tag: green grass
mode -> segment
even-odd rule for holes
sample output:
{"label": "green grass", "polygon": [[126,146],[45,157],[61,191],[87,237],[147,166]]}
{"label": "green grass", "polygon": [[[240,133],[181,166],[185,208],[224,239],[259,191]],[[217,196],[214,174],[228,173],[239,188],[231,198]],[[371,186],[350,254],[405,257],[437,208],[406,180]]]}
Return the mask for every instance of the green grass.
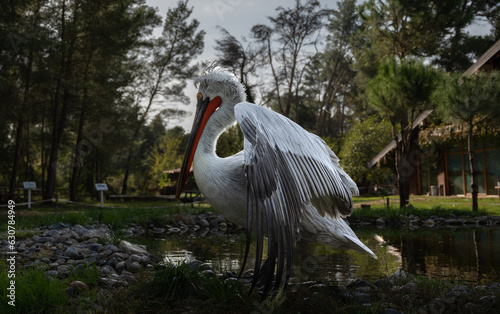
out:
{"label": "green grass", "polygon": [[[83,307],[91,308],[97,298],[97,294],[95,288],[100,277],[96,265],[86,265],[81,268],[72,268],[68,277],[64,279],[48,280],[45,274],[45,268],[23,269],[16,269],[15,278],[8,278],[7,265],[2,261],[0,261],[0,287],[1,291],[7,291],[11,280],[15,280],[15,308],[8,304],[9,299],[7,298],[6,293],[2,293],[0,300],[0,313],[61,313],[70,311],[74,307],[82,308]],[[85,282],[91,289],[83,294],[83,298],[79,299],[76,303],[67,295],[66,290],[70,283],[76,280]]]}
{"label": "green grass", "polygon": [[[25,208],[20,208],[16,209],[16,228],[17,232],[27,229],[55,224],[61,222],[65,223],[87,225],[95,222],[107,224],[114,230],[122,229],[126,224],[131,223],[146,226],[152,224],[156,226],[163,226],[174,221],[173,215],[179,214],[206,213],[212,209],[207,205],[202,205],[194,207],[181,205],[179,203],[160,206],[159,202],[140,203],[128,202],[129,207],[123,208],[90,207],[78,205],[65,205],[63,208],[59,207],[58,213],[54,213],[54,209],[53,205],[36,206],[32,211]],[[7,219],[6,212],[0,211],[0,232],[7,230]]]}
{"label": "green grass", "polygon": [[203,274],[196,270],[191,270],[183,263],[178,265],[170,264],[156,267],[152,274],[144,274],[143,280],[122,294],[116,296],[109,302],[107,310],[111,312],[119,311],[124,305],[132,312],[181,312],[196,309],[196,312],[214,313],[227,312],[233,313],[250,312],[256,309],[254,305],[256,298],[248,295],[248,290],[238,282],[231,280],[225,280],[209,274]]}
{"label": "green grass", "polygon": [[[390,203],[390,209],[386,208],[386,198],[378,197],[352,197],[356,208],[353,212],[353,217],[358,217],[363,216],[371,218],[376,217],[394,217],[400,215],[408,215],[423,216],[427,217],[433,215],[443,217],[447,217],[451,214],[463,217],[474,217],[488,215],[500,215],[500,198],[493,197],[483,198],[479,198],[479,210],[476,214],[471,209],[471,199],[466,197],[441,197],[419,196],[412,196],[410,199],[410,204],[407,208],[399,209],[399,198],[396,196],[389,197]],[[361,208],[362,204],[370,205],[371,209]]]}

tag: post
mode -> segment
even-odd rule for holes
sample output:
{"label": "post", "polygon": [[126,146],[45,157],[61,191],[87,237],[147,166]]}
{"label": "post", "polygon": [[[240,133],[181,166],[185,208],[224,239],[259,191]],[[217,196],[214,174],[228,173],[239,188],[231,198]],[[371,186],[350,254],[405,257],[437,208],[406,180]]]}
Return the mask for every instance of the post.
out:
{"label": "post", "polygon": [[31,191],[32,189],[36,189],[36,182],[30,181],[28,182],[23,182],[23,186],[25,190],[28,190],[28,209],[31,209]]}
{"label": "post", "polygon": [[389,209],[390,205],[389,197],[387,197],[387,209]]}
{"label": "post", "polygon": [[56,193],[55,196],[55,214],[59,213],[58,212],[58,193]]}
{"label": "post", "polygon": [[96,190],[100,192],[100,195],[101,207],[104,207],[104,191],[107,191],[108,189],[107,184],[105,183],[97,183],[95,184]]}
{"label": "post", "polygon": [[31,209],[31,191],[33,190],[29,189],[28,190],[28,209]]}

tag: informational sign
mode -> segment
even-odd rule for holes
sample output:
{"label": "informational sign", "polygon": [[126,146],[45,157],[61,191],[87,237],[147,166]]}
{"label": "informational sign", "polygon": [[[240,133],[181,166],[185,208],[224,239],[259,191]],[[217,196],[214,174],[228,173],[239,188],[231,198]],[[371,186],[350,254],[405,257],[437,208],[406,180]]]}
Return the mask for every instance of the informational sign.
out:
{"label": "informational sign", "polygon": [[96,183],[95,186],[97,191],[107,191],[108,189],[107,184],[105,183]]}
{"label": "informational sign", "polygon": [[28,209],[31,209],[31,191],[32,189],[36,189],[36,182],[32,181],[26,181],[28,182],[23,182],[23,186],[25,190],[28,190]]}
{"label": "informational sign", "polygon": [[36,182],[32,181],[27,181],[29,182],[23,182],[23,185],[24,189],[36,189]]}

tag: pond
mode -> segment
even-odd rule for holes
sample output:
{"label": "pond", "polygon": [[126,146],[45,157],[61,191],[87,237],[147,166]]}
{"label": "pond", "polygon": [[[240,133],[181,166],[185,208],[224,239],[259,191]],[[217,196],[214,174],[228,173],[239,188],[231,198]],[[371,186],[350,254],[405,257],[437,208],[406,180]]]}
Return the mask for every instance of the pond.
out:
{"label": "pond", "polygon": [[[374,260],[370,256],[352,251],[337,250],[325,245],[314,243],[300,242],[296,248],[291,282],[299,282],[311,280],[319,280],[346,283],[354,279],[362,279],[371,281],[388,276],[400,268],[410,273],[432,278],[452,278],[475,283],[500,280],[500,228],[462,229],[428,229],[424,230],[390,229],[353,229],[360,239],[378,256],[378,260]],[[170,235],[163,238],[151,239],[141,239],[151,253],[162,256],[164,260],[176,263],[196,259],[209,263],[220,272],[230,270],[238,273],[242,264],[245,250],[245,233],[222,235],[209,234],[202,235],[198,234],[177,236]],[[253,267],[254,256],[251,255],[246,269]]]}

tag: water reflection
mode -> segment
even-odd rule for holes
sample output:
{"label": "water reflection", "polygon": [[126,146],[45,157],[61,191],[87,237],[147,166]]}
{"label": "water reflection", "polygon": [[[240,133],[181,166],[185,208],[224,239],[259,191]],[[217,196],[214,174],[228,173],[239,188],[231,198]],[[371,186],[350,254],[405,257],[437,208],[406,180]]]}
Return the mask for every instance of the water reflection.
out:
{"label": "water reflection", "polygon": [[[295,251],[293,272],[291,281],[298,282],[310,280],[323,280],[344,283],[354,279],[373,280],[384,277],[401,268],[411,273],[432,277],[455,278],[472,282],[498,281],[500,272],[500,229],[456,230],[421,230],[417,231],[382,229],[373,229],[369,230],[355,230],[362,241],[379,257],[377,261],[367,255],[351,251],[336,250],[328,246],[315,243],[300,243]],[[148,241],[149,249],[154,253],[163,256],[164,261],[179,262],[197,259],[210,263],[214,268],[223,271],[230,270],[238,272],[243,259],[245,247],[245,238],[243,234],[222,236],[208,235],[202,238],[194,236],[176,236]],[[254,256],[250,256],[248,267],[253,267]]]}

